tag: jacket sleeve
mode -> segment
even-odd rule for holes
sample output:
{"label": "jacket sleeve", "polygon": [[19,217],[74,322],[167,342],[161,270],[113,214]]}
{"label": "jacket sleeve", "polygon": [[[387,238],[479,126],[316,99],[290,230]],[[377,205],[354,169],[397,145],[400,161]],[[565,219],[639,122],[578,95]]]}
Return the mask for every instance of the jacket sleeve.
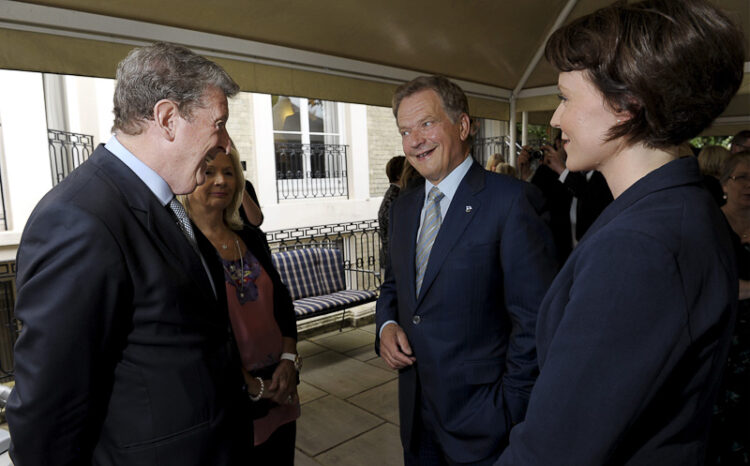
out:
{"label": "jacket sleeve", "polygon": [[[385,272],[384,279],[380,287],[378,299],[376,303],[376,331],[375,350],[376,354],[380,355],[379,347],[380,345],[379,335],[383,324],[388,321],[394,321],[398,322],[398,314],[397,291],[394,277],[391,266],[391,249],[389,246],[385,263]],[[387,236],[392,239],[395,199],[388,214],[389,219]]]}
{"label": "jacket sleeve", "polygon": [[6,410],[12,439],[11,456],[17,466],[44,464],[86,464],[91,462],[92,449],[101,430],[119,349],[124,345],[126,329],[130,328],[132,289],[120,252],[120,247],[102,221],[94,216],[69,205],[57,204],[36,212],[28,222],[18,251],[17,298],[15,312],[23,327],[15,347],[15,385]]}
{"label": "jacket sleeve", "polygon": [[539,190],[526,183],[511,207],[502,235],[500,254],[503,271],[506,309],[511,323],[511,331],[506,359],[506,366],[503,378],[503,393],[512,425],[520,422],[523,418],[531,391],[538,373],[536,354],[535,333],[537,314],[541,301],[554,277],[557,270],[554,244],[549,228],[540,215],[544,201]]}

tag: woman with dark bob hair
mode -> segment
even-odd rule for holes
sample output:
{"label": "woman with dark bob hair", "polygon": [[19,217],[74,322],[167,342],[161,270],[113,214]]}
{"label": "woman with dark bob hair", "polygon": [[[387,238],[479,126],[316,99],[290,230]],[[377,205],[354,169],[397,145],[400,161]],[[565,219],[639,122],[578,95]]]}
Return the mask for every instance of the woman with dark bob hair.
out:
{"label": "woman with dark bob hair", "polygon": [[546,46],[546,58],[558,69],[561,100],[550,124],[561,131],[570,171],[598,170],[605,176],[615,200],[603,211],[565,263],[540,305],[536,335],[540,374],[531,394],[525,421],[512,428],[508,445],[497,465],[593,465],[618,464],[703,465],[712,408],[727,355],[738,296],[737,272],[728,228],[715,202],[703,187],[699,165],[694,157],[678,158],[676,146],[704,130],[726,107],[743,78],[744,40],[741,31],[711,3],[701,0],[649,0],[636,3],[619,2],[574,21],[553,33]]}

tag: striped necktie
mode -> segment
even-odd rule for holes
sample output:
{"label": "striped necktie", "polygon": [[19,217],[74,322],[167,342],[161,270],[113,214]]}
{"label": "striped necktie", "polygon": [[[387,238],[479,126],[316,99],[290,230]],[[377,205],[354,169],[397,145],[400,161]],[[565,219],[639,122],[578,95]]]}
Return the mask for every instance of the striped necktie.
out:
{"label": "striped necktie", "polygon": [[440,207],[440,202],[444,195],[437,187],[433,187],[428,194],[427,203],[423,224],[417,241],[415,265],[416,265],[416,294],[419,296],[431,249],[436,237],[442,222],[442,217]]}

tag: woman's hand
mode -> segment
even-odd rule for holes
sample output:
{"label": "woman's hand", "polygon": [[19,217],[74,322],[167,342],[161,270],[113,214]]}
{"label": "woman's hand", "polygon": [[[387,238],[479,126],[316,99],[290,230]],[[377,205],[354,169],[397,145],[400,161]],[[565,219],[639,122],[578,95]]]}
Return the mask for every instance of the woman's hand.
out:
{"label": "woman's hand", "polygon": [[282,359],[274,372],[272,378],[268,384],[267,389],[272,400],[280,405],[296,403],[298,401],[297,388],[297,372],[292,361]]}

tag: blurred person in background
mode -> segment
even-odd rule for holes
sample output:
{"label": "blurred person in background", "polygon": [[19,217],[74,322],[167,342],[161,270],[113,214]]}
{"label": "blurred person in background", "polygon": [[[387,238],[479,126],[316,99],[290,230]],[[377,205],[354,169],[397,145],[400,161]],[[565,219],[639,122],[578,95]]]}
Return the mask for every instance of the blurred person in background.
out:
{"label": "blurred person in background", "polygon": [[389,181],[389,186],[385,193],[378,211],[378,222],[379,228],[378,232],[381,240],[380,259],[380,265],[383,270],[385,268],[388,255],[388,231],[390,212],[390,207],[393,201],[399,195],[400,189],[399,183],[404,166],[405,156],[395,156],[388,161],[385,171]]}
{"label": "blurred person in background", "polygon": [[721,184],[719,180],[723,172],[724,164],[731,154],[729,150],[719,145],[712,145],[708,146],[704,146],[699,153],[698,158],[699,163],[704,179],[704,184],[720,207],[724,204],[724,192]]}

